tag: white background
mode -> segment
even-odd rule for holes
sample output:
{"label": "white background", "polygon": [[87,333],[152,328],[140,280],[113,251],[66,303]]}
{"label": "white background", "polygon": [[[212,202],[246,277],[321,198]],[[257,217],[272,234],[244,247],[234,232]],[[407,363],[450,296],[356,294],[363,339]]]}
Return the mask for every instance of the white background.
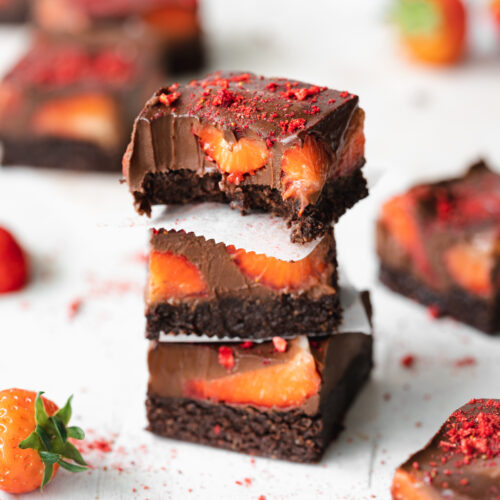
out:
{"label": "white background", "polygon": [[[385,171],[369,197],[342,219],[337,234],[341,262],[357,285],[372,288],[376,315],[376,370],[349,414],[344,432],[319,465],[299,465],[245,456],[154,437],[145,431],[144,401],[147,377],[142,294],[145,272],[143,259],[147,239],[142,227],[114,229],[102,225],[103,219],[131,216],[131,199],[118,177],[50,172],[18,168],[0,170],[0,225],[11,228],[30,254],[33,280],[23,292],[0,298],[0,387],[42,389],[59,404],[74,392],[74,422],[87,430],[90,443],[98,437],[112,441],[110,453],[91,451],[85,455],[94,469],[76,476],[62,471],[41,497],[37,492],[28,498],[74,499],[163,498],[269,499],[312,498],[351,499],[388,499],[393,469],[426,442],[449,413],[472,397],[500,397],[500,338],[490,338],[451,320],[431,320],[425,309],[383,289],[375,281],[376,262],[372,243],[374,218],[383,198],[420,177],[437,177],[460,170],[481,155],[500,169],[500,54],[491,49],[494,36],[480,3],[474,6],[474,46],[468,62],[455,69],[429,69],[409,62],[402,56],[387,21],[387,6],[379,1],[339,0],[256,1],[207,0],[204,6],[206,30],[212,51],[211,68],[250,70],[274,76],[286,76],[357,92],[367,113],[367,173],[373,178]],[[24,35],[8,29],[0,32],[1,63],[8,67],[23,45]],[[400,359],[409,352],[417,357],[414,369],[402,368]],[[68,307],[75,299],[82,299],[80,311],[70,320]],[[458,367],[456,362],[469,355],[477,361],[473,366]]]}

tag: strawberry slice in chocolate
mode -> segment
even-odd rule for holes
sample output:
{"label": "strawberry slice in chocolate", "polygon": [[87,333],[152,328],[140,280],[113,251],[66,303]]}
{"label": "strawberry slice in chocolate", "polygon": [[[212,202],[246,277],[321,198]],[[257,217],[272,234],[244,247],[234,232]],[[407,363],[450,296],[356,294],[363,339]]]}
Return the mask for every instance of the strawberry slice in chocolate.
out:
{"label": "strawberry slice in chocolate", "polygon": [[377,248],[381,263],[380,279],[392,289],[433,308],[441,315],[449,315],[488,333],[500,333],[500,176],[481,162],[475,165],[462,177],[432,184],[419,185],[387,201],[382,208],[377,225]]}
{"label": "strawberry slice in chocolate", "polygon": [[286,331],[289,336],[307,333],[316,334],[335,330],[342,318],[337,281],[336,246],[331,228],[310,254],[301,260],[288,262],[264,255],[238,249],[181,231],[152,230],[149,264],[149,278],[146,296],[147,337],[155,340],[161,333],[190,334],[224,337],[236,337],[258,339],[270,339],[280,332]]}
{"label": "strawberry slice in chocolate", "polygon": [[150,213],[152,204],[181,204],[199,201],[215,201],[229,203],[243,211],[262,210],[283,218],[292,225],[292,242],[306,242],[321,236],[344,212],[367,194],[366,182],[360,170],[364,163],[364,113],[358,105],[358,97],[353,94],[281,78],[266,78],[248,73],[224,73],[218,72],[183,86],[176,84],[159,90],[146,104],[136,121],[131,142],[124,157],[124,173],[139,213]]}
{"label": "strawberry slice in chocolate", "polygon": [[500,399],[474,399],[454,412],[446,421],[438,432],[424,448],[413,455],[396,470],[391,489],[393,500],[437,500],[441,499],[474,500],[498,500],[500,496]]}
{"label": "strawberry slice in chocolate", "polygon": [[147,409],[150,430],[159,435],[248,453],[301,462],[317,462],[329,443],[341,431],[344,415],[369,376],[372,366],[372,335],[352,331],[323,337],[300,336],[289,340],[278,337],[264,343],[244,342],[181,343],[152,341],[148,352],[149,377]]}
{"label": "strawberry slice in chocolate", "polygon": [[142,48],[150,45],[144,39],[132,37],[121,37],[115,40],[99,39],[86,43],[71,41],[59,43],[40,37],[31,48],[0,82],[0,138],[4,151],[2,163],[6,165],[25,165],[82,170],[120,171],[122,154],[127,142],[135,114],[143,101],[153,90],[159,80],[159,74],[152,56],[142,57]]}

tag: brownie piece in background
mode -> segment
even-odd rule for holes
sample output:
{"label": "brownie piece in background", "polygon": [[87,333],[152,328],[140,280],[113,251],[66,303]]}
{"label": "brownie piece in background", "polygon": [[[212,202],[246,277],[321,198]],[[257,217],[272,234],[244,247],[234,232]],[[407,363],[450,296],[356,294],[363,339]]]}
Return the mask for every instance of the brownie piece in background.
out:
{"label": "brownie piece in background", "polygon": [[127,24],[131,29],[140,28],[148,30],[155,38],[161,50],[163,66],[168,75],[199,70],[204,65],[205,53],[197,0],[33,0],[33,16],[36,27],[44,32],[61,38],[95,34],[104,31],[122,30]]}
{"label": "brownie piece in background", "polygon": [[475,165],[462,177],[431,184],[419,185],[385,203],[377,223],[377,249],[380,260],[380,277],[383,283],[395,291],[437,309],[439,314],[451,316],[488,333],[500,333],[500,176],[482,162]]}
{"label": "brownie piece in background", "polygon": [[28,20],[29,6],[29,0],[0,0],[0,24],[7,23],[13,23],[13,24],[26,22]]}
{"label": "brownie piece in background", "polygon": [[446,421],[438,432],[424,448],[413,455],[396,470],[392,485],[392,500],[458,499],[469,500],[499,500],[500,493],[500,400],[490,399],[475,399],[455,411]]}
{"label": "brownie piece in background", "polygon": [[191,334],[224,337],[240,337],[258,339],[269,339],[283,331],[290,336],[307,333],[319,334],[332,331],[340,324],[342,316],[337,279],[336,247],[332,229],[326,234],[308,256],[301,260],[290,262],[238,249],[181,231],[152,230],[149,264],[149,277],[146,295],[147,336],[151,339],[157,339],[160,333]]}
{"label": "brownie piece in background", "polygon": [[4,151],[2,163],[6,165],[27,165],[82,170],[120,171],[122,154],[129,137],[134,117],[146,96],[150,95],[160,80],[157,58],[147,42],[141,38],[128,38],[123,36],[118,39],[103,37],[84,44],[75,42],[60,43],[40,37],[23,57],[7,74],[0,83],[0,138]]}
{"label": "brownie piece in background", "polygon": [[175,84],[160,90],[146,104],[136,121],[132,139],[124,158],[124,173],[139,213],[149,213],[153,204],[181,204],[199,201],[216,201],[230,203],[244,211],[255,209],[266,211],[284,218],[292,227],[292,240],[296,242],[310,241],[328,231],[331,224],[368,192],[361,170],[364,163],[364,112],[359,108],[357,95],[281,78],[266,78],[247,73],[224,73],[218,72],[183,86]]}

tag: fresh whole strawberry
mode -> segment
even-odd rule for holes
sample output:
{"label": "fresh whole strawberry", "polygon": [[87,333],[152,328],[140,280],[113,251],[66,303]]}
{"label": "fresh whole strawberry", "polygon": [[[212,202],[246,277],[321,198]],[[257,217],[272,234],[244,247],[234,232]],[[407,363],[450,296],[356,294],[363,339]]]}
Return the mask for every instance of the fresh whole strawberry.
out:
{"label": "fresh whole strawberry", "polygon": [[22,288],[25,284],[27,280],[28,270],[27,260],[23,251],[17,242],[9,232],[0,227],[0,293],[6,293],[16,291]]}
{"label": "fresh whole strawberry", "polygon": [[0,390],[0,490],[10,493],[26,493],[45,486],[57,472],[59,467],[74,472],[86,470],[86,463],[79,452],[69,439],[84,439],[84,432],[78,427],[67,427],[72,411],[70,397],[64,407],[59,410],[55,403],[42,397],[42,392],[37,393],[19,389]]}
{"label": "fresh whole strawberry", "polygon": [[400,28],[403,40],[410,53],[415,59],[425,62],[437,64],[450,64],[458,61],[462,56],[464,51],[466,35],[466,11],[462,0],[397,0],[396,13],[396,21]]}

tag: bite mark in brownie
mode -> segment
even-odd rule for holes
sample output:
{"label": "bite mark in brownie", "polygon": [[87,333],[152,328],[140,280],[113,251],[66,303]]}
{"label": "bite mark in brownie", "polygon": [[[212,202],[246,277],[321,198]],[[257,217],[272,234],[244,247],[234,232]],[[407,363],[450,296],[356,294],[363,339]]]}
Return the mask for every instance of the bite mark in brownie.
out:
{"label": "bite mark in brownie", "polygon": [[[365,182],[360,172],[364,159],[363,111],[358,107],[358,98],[352,94],[280,78],[268,79],[247,73],[225,73],[218,72],[184,86],[173,84],[167,89],[160,89],[146,105],[136,121],[131,142],[124,157],[124,173],[139,213],[149,213],[152,204],[185,203],[193,201],[194,196],[183,197],[174,193],[175,186],[168,184],[175,180],[185,179],[194,189],[198,201],[221,199],[243,209],[263,209],[285,218],[294,225],[293,241],[308,241],[320,234],[349,207],[367,194]],[[180,178],[169,174],[179,171],[183,172]],[[196,188],[196,181],[203,183],[203,188]],[[212,187],[208,193],[205,188],[208,181]],[[184,185],[180,191],[189,192]]]}

